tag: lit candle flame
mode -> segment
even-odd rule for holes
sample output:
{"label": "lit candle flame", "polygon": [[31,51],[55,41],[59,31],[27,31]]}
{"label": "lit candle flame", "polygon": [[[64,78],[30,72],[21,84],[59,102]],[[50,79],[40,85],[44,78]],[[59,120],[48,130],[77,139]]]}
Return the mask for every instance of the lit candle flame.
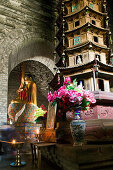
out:
{"label": "lit candle flame", "polygon": [[12,144],[16,144],[16,140],[12,140]]}
{"label": "lit candle flame", "polygon": [[36,134],[39,134],[39,129],[37,129],[36,132]]}

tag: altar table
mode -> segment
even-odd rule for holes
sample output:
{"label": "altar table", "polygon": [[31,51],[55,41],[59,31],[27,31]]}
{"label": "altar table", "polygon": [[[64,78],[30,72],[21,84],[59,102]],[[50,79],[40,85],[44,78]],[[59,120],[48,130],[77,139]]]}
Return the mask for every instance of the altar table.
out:
{"label": "altar table", "polygon": [[49,149],[51,147],[55,147],[56,145],[56,143],[49,143],[41,142],[43,143],[39,142],[39,143],[32,142],[31,145],[32,155],[32,159],[33,163],[37,164],[39,169],[40,167],[41,169],[41,148],[46,147]]}

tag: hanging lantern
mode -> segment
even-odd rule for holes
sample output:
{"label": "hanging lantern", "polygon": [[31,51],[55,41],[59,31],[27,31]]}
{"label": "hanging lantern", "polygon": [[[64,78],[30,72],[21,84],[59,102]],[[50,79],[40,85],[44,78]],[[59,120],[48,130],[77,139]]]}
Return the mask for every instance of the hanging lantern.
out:
{"label": "hanging lantern", "polygon": [[111,45],[112,43],[112,35],[110,31],[109,33],[109,39]]}
{"label": "hanging lantern", "polygon": [[60,83],[60,72],[61,71],[57,70],[58,80],[58,86]]}
{"label": "hanging lantern", "polygon": [[65,67],[65,52],[63,50],[62,57],[62,62]]}

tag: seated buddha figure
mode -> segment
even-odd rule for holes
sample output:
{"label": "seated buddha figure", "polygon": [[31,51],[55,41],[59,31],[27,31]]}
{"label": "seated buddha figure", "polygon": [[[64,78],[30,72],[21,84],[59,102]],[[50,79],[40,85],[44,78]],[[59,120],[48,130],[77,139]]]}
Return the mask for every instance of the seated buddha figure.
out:
{"label": "seated buddha figure", "polygon": [[17,99],[15,100],[13,100],[13,102],[24,103],[29,103],[29,104],[31,103],[36,105],[37,107],[37,89],[36,85],[31,76],[25,76],[24,81],[23,80],[18,90],[17,91]]}

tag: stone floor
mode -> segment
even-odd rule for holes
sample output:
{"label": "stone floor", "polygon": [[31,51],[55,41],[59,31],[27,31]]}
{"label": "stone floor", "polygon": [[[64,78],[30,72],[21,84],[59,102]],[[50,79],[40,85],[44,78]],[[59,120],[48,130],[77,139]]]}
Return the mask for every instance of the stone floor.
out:
{"label": "stone floor", "polygon": [[[32,164],[32,159],[31,154],[21,154],[22,161],[25,161],[26,163],[26,165],[22,167],[11,167],[10,164],[11,163],[15,161],[15,155],[14,153],[12,154],[4,154],[0,155],[0,170],[15,170],[13,169],[18,170],[36,170],[40,169],[36,166]],[[61,170],[57,167],[55,167],[57,166],[50,163],[50,162],[44,159],[42,159],[42,164],[40,170]]]}
{"label": "stone floor", "polygon": [[[26,165],[22,167],[11,167],[10,164],[11,163],[15,160],[15,155],[13,154],[2,154],[4,155],[0,155],[0,170],[36,170],[40,169],[38,167],[33,165],[32,163],[31,154],[24,154],[20,155],[22,156],[22,161],[26,161]],[[42,159],[42,168],[41,166],[40,170],[62,170],[58,167],[57,167],[46,160],[44,159]],[[100,169],[96,168],[96,170],[113,170],[113,166],[107,166],[109,167],[98,168]],[[95,170],[95,168],[93,169],[94,168],[88,169],[87,168],[83,170]],[[70,169],[73,170],[77,170],[75,169]],[[81,168],[80,170],[82,170]]]}

